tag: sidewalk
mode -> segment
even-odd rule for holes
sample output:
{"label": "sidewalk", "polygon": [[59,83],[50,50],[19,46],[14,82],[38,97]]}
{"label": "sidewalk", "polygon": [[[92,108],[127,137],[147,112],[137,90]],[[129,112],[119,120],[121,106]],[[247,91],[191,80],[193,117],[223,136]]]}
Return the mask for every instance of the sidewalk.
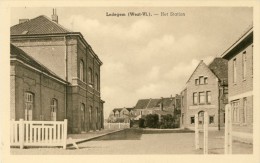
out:
{"label": "sidewalk", "polygon": [[68,134],[67,137],[67,147],[72,146],[74,142],[77,144],[92,140],[96,138],[98,138],[102,136],[118,132],[124,129],[114,130],[103,129],[103,130],[93,132],[89,132],[81,134]]}

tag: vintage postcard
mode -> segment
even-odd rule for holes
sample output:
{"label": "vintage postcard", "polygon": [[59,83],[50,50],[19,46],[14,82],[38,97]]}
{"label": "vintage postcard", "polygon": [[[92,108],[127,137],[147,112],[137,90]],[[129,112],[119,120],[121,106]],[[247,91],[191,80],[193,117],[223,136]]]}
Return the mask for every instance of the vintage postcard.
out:
{"label": "vintage postcard", "polygon": [[231,160],[238,162],[259,162],[259,112],[258,108],[259,104],[259,55],[259,18],[259,2],[202,2],[192,3],[147,1],[110,3],[89,1],[66,2],[58,1],[52,3],[38,2],[1,2],[3,18],[1,49],[4,79],[2,85],[4,98],[3,125],[2,144],[3,162],[35,161],[34,157],[40,162],[70,162],[75,160],[84,161],[152,162],[173,160],[177,162]]}

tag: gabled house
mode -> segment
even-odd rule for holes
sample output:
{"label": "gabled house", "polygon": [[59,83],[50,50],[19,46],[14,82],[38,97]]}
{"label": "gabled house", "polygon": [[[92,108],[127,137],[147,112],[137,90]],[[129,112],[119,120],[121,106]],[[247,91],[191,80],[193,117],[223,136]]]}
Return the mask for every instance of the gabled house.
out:
{"label": "gabled house", "polygon": [[209,128],[219,129],[224,126],[224,108],[227,101],[228,80],[227,69],[227,60],[220,58],[216,58],[207,66],[202,60],[198,65],[188,80],[185,87],[181,93],[182,98],[181,107],[181,127],[186,128],[194,128],[195,118],[195,114],[198,114],[199,118],[199,124],[203,125],[203,116],[204,112],[208,112],[209,118]]}
{"label": "gabled house", "polygon": [[179,95],[174,96],[176,97],[171,97],[154,99],[150,98],[150,99],[139,99],[134,109],[134,114],[138,117],[134,118],[137,120],[142,117],[149,114],[158,114],[159,116],[164,115],[170,114],[177,117],[176,118],[175,122],[179,124],[180,111],[181,107],[181,100]]}
{"label": "gabled house", "polygon": [[125,108],[116,108],[111,111],[109,115],[108,120],[110,122],[130,122],[130,120],[132,120],[135,116],[133,110],[133,108],[129,108],[123,107]]}
{"label": "gabled house", "polygon": [[228,70],[229,82],[228,80],[229,88],[228,92],[229,94],[228,100],[231,105],[232,109],[232,117],[233,125],[232,127],[233,139],[237,139],[248,142],[253,142],[253,96],[254,98],[253,89],[253,76],[254,78],[253,69],[253,27],[251,27],[232,45],[222,54],[222,57],[228,60]]}
{"label": "gabled house", "polygon": [[[14,49],[19,49],[23,51],[22,55],[25,54],[31,57],[25,57],[31,60],[36,61],[30,65],[30,71],[33,70],[34,75],[25,69],[19,69],[15,68],[21,65],[21,62],[13,62],[13,52],[11,52],[11,65],[15,66],[11,73],[11,119],[17,120],[21,118],[35,121],[42,120],[49,120],[45,114],[46,110],[52,110],[58,106],[57,116],[56,120],[68,119],[68,133],[79,133],[100,130],[103,126],[103,105],[104,101],[101,99],[100,86],[100,69],[102,62],[80,32],[74,32],[65,28],[58,23],[58,18],[55,9],[51,19],[46,16],[42,15],[32,19],[23,19],[17,24],[11,27],[10,32],[11,51]],[[48,80],[43,77],[42,72],[37,71],[39,67],[37,63],[53,74],[53,79]],[[65,84],[55,83],[57,78]],[[43,84],[47,85],[51,88],[44,87]],[[58,94],[52,91],[60,91]],[[27,104],[33,100],[33,104]],[[32,117],[28,119],[28,114]],[[49,99],[57,99],[52,101]],[[30,112],[27,111],[31,108]]]}

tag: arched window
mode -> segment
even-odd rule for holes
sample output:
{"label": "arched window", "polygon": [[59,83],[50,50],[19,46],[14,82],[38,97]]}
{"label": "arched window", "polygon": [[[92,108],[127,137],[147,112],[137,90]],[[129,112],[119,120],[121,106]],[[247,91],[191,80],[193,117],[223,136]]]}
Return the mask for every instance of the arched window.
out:
{"label": "arched window", "polygon": [[96,90],[99,90],[99,83],[98,78],[98,74],[96,72],[95,76],[94,85]]}
{"label": "arched window", "polygon": [[92,106],[90,106],[89,111],[89,118],[91,124],[92,118]]}
{"label": "arched window", "polygon": [[80,60],[80,72],[79,77],[81,81],[84,81],[84,64],[83,60]]}
{"label": "arched window", "polygon": [[85,104],[83,103],[82,102],[80,107],[81,115],[81,131],[85,131]]}
{"label": "arched window", "polygon": [[93,73],[91,68],[89,68],[88,71],[88,80],[89,84],[92,84],[93,83],[93,79],[92,75]]}
{"label": "arched window", "polygon": [[56,121],[57,119],[57,111],[58,103],[57,99],[53,98],[51,101],[51,121]]}
{"label": "arched window", "polygon": [[32,113],[34,105],[34,95],[30,92],[25,92],[25,120],[30,121],[32,121],[32,118],[33,114]]}

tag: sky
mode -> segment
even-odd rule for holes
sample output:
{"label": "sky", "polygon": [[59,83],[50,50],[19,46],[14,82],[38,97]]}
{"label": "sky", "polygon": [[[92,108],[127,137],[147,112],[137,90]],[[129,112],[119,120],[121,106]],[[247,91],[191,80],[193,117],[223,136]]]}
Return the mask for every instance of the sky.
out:
{"label": "sky", "polygon": [[[74,8],[67,7],[63,8],[56,8],[59,19],[59,24],[75,32],[81,32],[86,40],[91,46],[103,63],[101,70],[101,97],[105,102],[104,107],[105,119],[113,108],[132,107],[136,105],[138,99],[168,97],[172,95],[179,94],[184,87],[187,80],[202,59],[207,65],[212,61],[214,57],[218,57],[238,39],[253,23],[253,12],[252,8],[246,7],[187,7],[180,8],[174,7],[152,7],[148,8],[140,7],[82,7]],[[52,8],[11,8],[11,25],[16,25],[21,18],[27,18],[31,19],[41,15],[52,16]],[[129,16],[120,17],[106,16],[106,13],[113,13],[147,12],[160,15],[147,17],[142,16],[128,17]],[[161,12],[185,13],[185,16],[160,16]]]}

